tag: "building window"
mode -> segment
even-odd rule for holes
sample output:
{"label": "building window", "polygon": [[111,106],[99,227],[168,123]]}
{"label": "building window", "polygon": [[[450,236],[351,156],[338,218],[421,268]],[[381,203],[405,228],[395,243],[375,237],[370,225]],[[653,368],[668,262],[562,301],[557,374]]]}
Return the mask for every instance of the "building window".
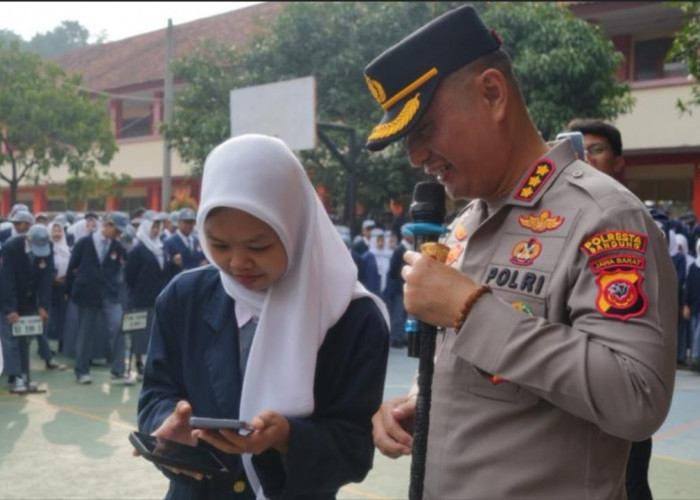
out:
{"label": "building window", "polygon": [[684,213],[692,209],[693,202],[692,179],[629,179],[627,183],[628,188],[644,202],[648,206],[662,206],[667,207],[674,213],[679,214]]}
{"label": "building window", "polygon": [[122,197],[119,201],[119,209],[129,214],[130,214],[139,208],[144,208],[148,206],[147,203],[148,201],[146,197]]}
{"label": "building window", "polygon": [[122,122],[122,127],[119,134],[119,138],[128,138],[148,136],[152,134],[151,130],[152,114],[148,114],[148,115],[130,118],[124,118]]}
{"label": "building window", "polygon": [[48,199],[47,202],[47,210],[50,212],[64,212],[68,209],[66,199]]}
{"label": "building window", "polygon": [[634,58],[635,80],[639,81],[668,78],[683,76],[687,76],[688,72],[686,62],[679,60],[671,61],[667,61],[666,57],[671,46],[672,42],[672,38],[662,38],[634,42]]}
{"label": "building window", "polygon": [[105,203],[103,199],[97,198],[91,198],[87,200],[86,209],[87,211],[96,212],[104,211],[105,207]]}

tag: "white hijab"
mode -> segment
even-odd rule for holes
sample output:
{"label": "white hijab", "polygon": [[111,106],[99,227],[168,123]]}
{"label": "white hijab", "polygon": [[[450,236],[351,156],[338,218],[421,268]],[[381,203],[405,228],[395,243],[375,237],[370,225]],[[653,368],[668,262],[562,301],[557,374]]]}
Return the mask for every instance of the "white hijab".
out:
{"label": "white hijab", "polygon": [[[354,297],[368,296],[374,300],[388,324],[388,314],[382,301],[364,288],[357,280],[357,271],[350,254],[328,216],[302,166],[287,145],[282,140],[262,135],[248,134],[229,139],[217,147],[208,155],[204,167],[200,202],[196,227],[203,238],[202,247],[207,259],[216,265],[209,251],[203,225],[209,212],[215,207],[229,207],[243,210],[268,224],[278,235],[287,254],[288,267],[284,276],[264,292],[248,290],[220,268],[220,275],[226,294],[255,312],[259,319],[246,368],[240,403],[240,419],[250,420],[262,410],[271,409],[290,417],[310,416],[314,409],[314,380],[317,353],[329,328],[339,320]],[[247,475],[259,497],[263,495],[249,455],[244,453],[243,460]]]}
{"label": "white hijab", "polygon": [[67,269],[71,255],[71,251],[67,243],[64,229],[62,224],[57,221],[53,221],[48,225],[49,235],[51,235],[54,226],[61,228],[61,238],[57,243],[51,239],[53,246],[54,263],[57,273],[57,277],[61,277],[66,275]]}
{"label": "white hijab", "polygon": [[136,233],[136,237],[140,243],[153,253],[157,260],[161,269],[163,269],[164,264],[163,249],[163,244],[161,240],[157,235],[155,238],[151,238],[150,232],[154,223],[152,219],[143,218]]}

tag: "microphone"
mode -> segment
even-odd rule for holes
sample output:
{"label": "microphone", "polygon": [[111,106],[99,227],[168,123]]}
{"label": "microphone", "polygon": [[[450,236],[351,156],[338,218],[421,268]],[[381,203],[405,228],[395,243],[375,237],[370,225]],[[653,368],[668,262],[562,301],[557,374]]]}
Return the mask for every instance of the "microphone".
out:
{"label": "microphone", "polygon": [[[409,317],[408,322],[417,327],[413,335],[409,335],[409,356],[419,357],[418,388],[414,424],[412,459],[410,475],[409,500],[422,500],[429,425],[429,417],[431,397],[431,386],[434,368],[435,339],[437,332],[437,327]],[[446,214],[444,186],[436,182],[427,181],[418,183],[414,188],[413,201],[408,209],[412,222],[411,229],[414,234],[414,250],[430,253],[423,245],[430,244],[435,245],[444,230],[443,224]]]}
{"label": "microphone", "polygon": [[[424,243],[437,242],[444,231],[443,224],[446,214],[444,186],[437,182],[427,181],[417,183],[414,188],[413,200],[409,208],[409,215],[412,222],[409,227],[414,236],[413,250],[419,252]],[[407,335],[409,357],[420,358],[421,325],[414,316],[408,315],[405,328]],[[423,328],[435,329],[430,325],[424,324]]]}

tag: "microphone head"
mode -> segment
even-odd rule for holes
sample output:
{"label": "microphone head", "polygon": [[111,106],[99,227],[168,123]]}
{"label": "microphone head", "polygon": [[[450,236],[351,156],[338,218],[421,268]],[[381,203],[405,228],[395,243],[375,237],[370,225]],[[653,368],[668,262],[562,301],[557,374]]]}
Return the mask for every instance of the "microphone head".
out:
{"label": "microphone head", "polygon": [[409,214],[413,222],[426,222],[438,224],[443,224],[446,214],[446,200],[444,187],[440,183],[431,181],[424,181],[416,184],[414,189],[413,200],[409,208]]}

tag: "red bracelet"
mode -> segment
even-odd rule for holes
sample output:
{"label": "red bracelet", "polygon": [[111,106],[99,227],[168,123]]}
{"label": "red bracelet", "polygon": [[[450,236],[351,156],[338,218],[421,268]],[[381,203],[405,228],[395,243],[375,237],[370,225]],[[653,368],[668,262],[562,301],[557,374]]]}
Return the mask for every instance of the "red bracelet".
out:
{"label": "red bracelet", "polygon": [[468,314],[473,306],[480,297],[486,293],[491,293],[491,287],[485,284],[481,284],[474,292],[473,291],[465,301],[459,314],[454,323],[455,334],[458,334],[464,323]]}

